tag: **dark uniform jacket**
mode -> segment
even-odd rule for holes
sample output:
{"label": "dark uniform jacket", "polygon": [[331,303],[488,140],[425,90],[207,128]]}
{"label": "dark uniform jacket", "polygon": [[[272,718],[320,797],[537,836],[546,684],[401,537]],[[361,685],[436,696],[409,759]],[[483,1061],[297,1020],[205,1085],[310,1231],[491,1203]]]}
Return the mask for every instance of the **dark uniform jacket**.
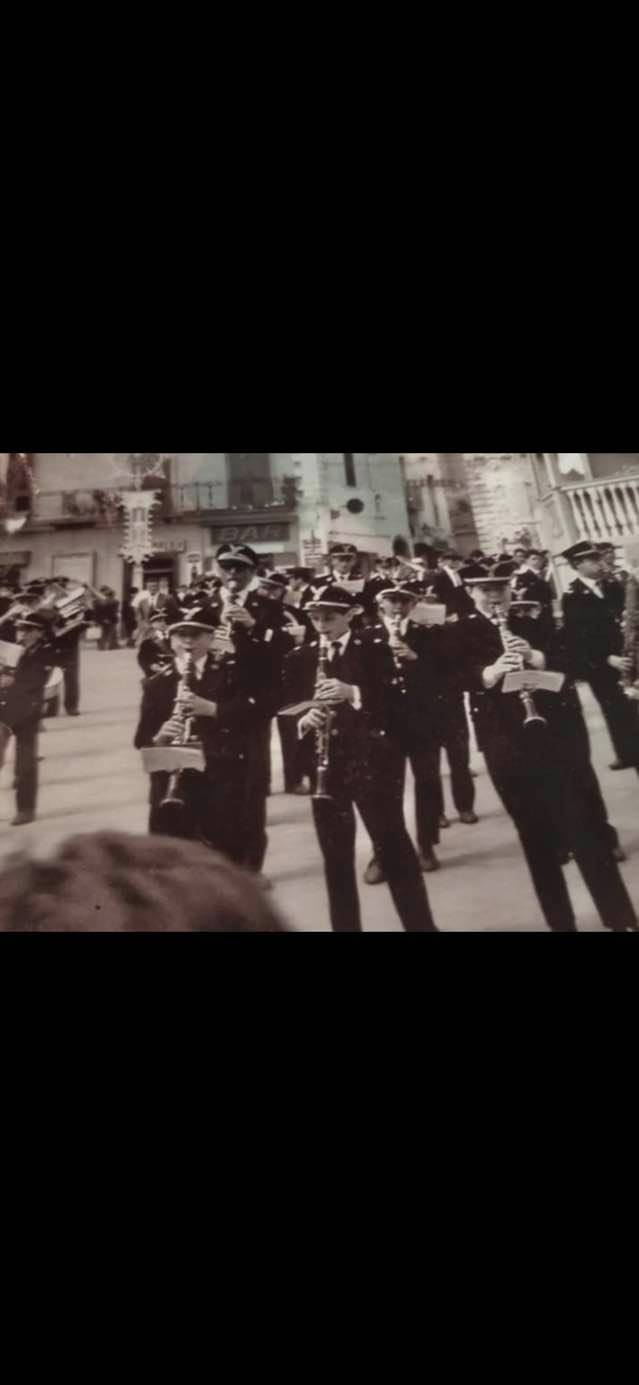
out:
{"label": "dark uniform jacket", "polygon": [[608,656],[623,654],[623,639],[617,594],[609,591],[603,583],[604,597],[600,598],[577,576],[563,598],[564,637],[566,651],[572,676],[579,680],[590,681],[603,673],[612,681],[618,680],[618,674],[607,664]]}
{"label": "dark uniform jacket", "polygon": [[0,689],[0,722],[7,726],[16,734],[28,726],[39,721],[42,714],[44,691],[52,669],[55,664],[55,659],[50,646],[41,644],[25,651],[16,669],[12,686],[5,689]]}
{"label": "dark uniform jacket", "polygon": [[[507,774],[523,772],[546,774],[552,769],[590,762],[589,740],[577,690],[568,676],[560,693],[534,692],[534,703],[547,723],[542,740],[525,724],[526,712],[520,695],[503,693],[503,679],[492,690],[485,689],[482,677],[484,669],[496,662],[505,650],[500,631],[491,621],[477,612],[452,628],[458,644],[460,674],[470,695],[471,710],[479,749],[491,756],[492,763]],[[560,636],[544,643],[537,621],[519,621],[511,627],[515,633],[546,655],[546,670],[565,673],[569,663]]]}
{"label": "dark uniform jacket", "polygon": [[154,666],[159,665],[165,668],[170,667],[173,663],[174,658],[169,639],[160,641],[149,636],[141,642],[137,655],[138,663],[144,674],[147,678],[152,676],[155,670]]}
{"label": "dark uniform jacket", "polygon": [[[451,692],[456,689],[454,682],[455,647],[452,641],[450,627],[425,628],[409,622],[403,641],[418,657],[417,661],[402,662],[394,667],[389,703],[391,714],[389,729],[407,752],[413,749],[441,745],[445,737],[448,704]],[[376,624],[362,636],[365,644],[389,646],[390,635],[384,622]]]}
{"label": "dark uniform jacket", "polygon": [[[362,710],[357,710],[349,703],[340,703],[336,711],[333,742],[334,761],[343,774],[350,768],[359,774],[365,774],[372,768],[371,753],[374,746],[392,738],[395,667],[391,653],[386,644],[371,642],[357,632],[352,632],[344,653],[327,665],[327,677],[358,687],[362,701]],[[317,680],[319,656],[319,641],[315,640],[291,652],[286,659],[284,669],[284,708],[313,699]]]}
{"label": "dark uniform jacket", "polygon": [[[261,724],[265,716],[264,695],[262,690],[261,661],[258,655],[242,654],[224,656],[219,665],[209,655],[200,677],[194,684],[195,694],[218,704],[218,717],[195,718],[194,733],[201,741],[208,767],[214,768],[216,761],[245,760],[249,754],[252,734]],[[140,718],[135,738],[135,748],[151,747],[162,726],[172,717],[180,680],[180,675],[175,665],[168,673],[159,673],[149,679],[145,686]]]}
{"label": "dark uniform jacket", "polygon": [[459,618],[472,613],[475,609],[474,603],[463,582],[461,586],[455,586],[446,572],[440,569],[433,577],[431,585],[434,593],[440,603],[446,605],[447,616],[457,615]]}

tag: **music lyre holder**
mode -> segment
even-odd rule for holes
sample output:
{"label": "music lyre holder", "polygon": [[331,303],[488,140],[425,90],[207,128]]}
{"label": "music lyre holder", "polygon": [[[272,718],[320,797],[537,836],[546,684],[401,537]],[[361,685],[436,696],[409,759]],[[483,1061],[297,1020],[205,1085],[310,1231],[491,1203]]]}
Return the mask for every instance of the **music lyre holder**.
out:
{"label": "music lyre holder", "polygon": [[561,673],[526,669],[520,672],[509,672],[503,680],[503,693],[544,692],[556,694],[561,692],[565,683],[565,675]]}
{"label": "music lyre holder", "polygon": [[189,746],[182,746],[176,745],[148,747],[142,749],[141,753],[144,770],[150,774],[161,772],[172,774],[182,770],[190,769],[200,772],[204,772],[206,764],[203,748],[200,744]]}

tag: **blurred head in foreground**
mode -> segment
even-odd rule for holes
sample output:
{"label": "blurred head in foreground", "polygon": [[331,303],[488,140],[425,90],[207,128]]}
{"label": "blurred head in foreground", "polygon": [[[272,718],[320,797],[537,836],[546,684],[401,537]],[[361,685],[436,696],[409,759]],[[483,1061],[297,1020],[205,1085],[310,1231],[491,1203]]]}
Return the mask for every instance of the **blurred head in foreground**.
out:
{"label": "blurred head in foreground", "polygon": [[168,838],[106,832],[69,838],[52,858],[40,861],[21,854],[10,858],[0,878],[0,932],[239,932],[254,933],[287,931],[254,879],[222,856],[197,843]]}

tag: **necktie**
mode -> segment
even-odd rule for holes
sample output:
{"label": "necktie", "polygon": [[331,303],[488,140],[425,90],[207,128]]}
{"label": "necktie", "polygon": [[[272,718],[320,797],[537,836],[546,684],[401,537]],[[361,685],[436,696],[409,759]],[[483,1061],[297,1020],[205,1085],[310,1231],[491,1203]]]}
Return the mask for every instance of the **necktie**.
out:
{"label": "necktie", "polygon": [[331,649],[329,662],[332,664],[338,658],[341,651],[341,645],[339,641],[331,643]]}

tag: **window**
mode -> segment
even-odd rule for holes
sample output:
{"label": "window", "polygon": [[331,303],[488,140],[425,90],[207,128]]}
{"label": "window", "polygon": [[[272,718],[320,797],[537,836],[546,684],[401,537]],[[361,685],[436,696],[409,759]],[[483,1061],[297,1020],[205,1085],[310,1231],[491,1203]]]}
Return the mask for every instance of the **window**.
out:
{"label": "window", "polygon": [[345,484],[350,487],[355,487],[357,483],[356,476],[356,472],[354,458],[354,454],[344,454],[345,478]]}

